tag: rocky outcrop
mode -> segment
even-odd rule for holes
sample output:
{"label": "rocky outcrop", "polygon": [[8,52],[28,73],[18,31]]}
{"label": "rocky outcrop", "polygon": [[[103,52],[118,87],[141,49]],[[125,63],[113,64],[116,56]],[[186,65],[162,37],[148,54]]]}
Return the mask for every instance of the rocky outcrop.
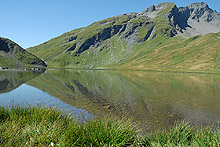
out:
{"label": "rocky outcrop", "polygon": [[216,20],[217,14],[217,12],[209,8],[209,7],[206,3],[200,2],[202,3],[195,3],[191,4],[185,8],[188,9],[190,16],[189,15],[190,19],[193,19],[199,22],[200,21],[212,22],[212,21]]}
{"label": "rocky outcrop", "polygon": [[171,14],[170,12],[169,18],[170,22],[174,25],[179,32],[178,34],[183,36],[186,37],[190,37],[196,35],[203,35],[209,33],[215,33],[220,31],[220,20],[219,13],[209,8],[209,7],[206,3],[200,2],[202,3],[194,3],[189,5],[185,7],[176,8]]}
{"label": "rocky outcrop", "polygon": [[76,53],[76,55],[81,53],[85,51],[86,50],[87,50],[92,46],[94,46],[96,48],[101,45],[103,41],[110,38],[119,32],[122,27],[122,25],[114,25],[114,26],[103,29],[104,30],[99,33],[91,37],[84,42],[79,48]]}
{"label": "rocky outcrop", "polygon": [[167,3],[163,3],[156,6],[153,5],[148,8],[145,10],[139,13],[139,16],[146,16],[153,19],[159,15],[157,14],[168,7],[166,6],[170,6],[168,5],[173,4],[171,3],[165,2]]}
{"label": "rocky outcrop", "polygon": [[[196,35],[203,35],[209,33],[215,33],[220,31],[220,14],[213,10],[209,8],[209,7],[206,3],[202,2],[198,3],[193,3],[185,7],[181,7],[179,8],[174,5],[170,12],[163,16],[167,16],[171,24],[174,28],[174,30],[178,31],[178,34],[183,36],[187,38]],[[139,13],[139,15],[144,15],[149,17],[153,19],[157,17],[170,3],[164,3],[157,6],[152,6],[143,11],[143,12]]]}

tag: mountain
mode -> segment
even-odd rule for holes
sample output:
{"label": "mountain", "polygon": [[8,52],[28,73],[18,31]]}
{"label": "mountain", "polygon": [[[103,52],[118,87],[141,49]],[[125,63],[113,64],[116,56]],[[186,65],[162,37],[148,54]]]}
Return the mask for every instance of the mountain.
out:
{"label": "mountain", "polygon": [[[178,8],[174,3],[164,3],[154,6],[154,5],[139,13],[133,13],[125,14],[106,19],[92,24],[87,27],[73,30],[34,47],[27,49],[32,53],[43,58],[47,62],[49,66],[65,67],[96,68],[142,69],[146,70],[157,69],[172,70],[176,69],[191,70],[210,70],[218,68],[219,63],[218,54],[220,34],[220,13],[213,10],[205,3],[201,2],[202,3],[194,3],[187,6]],[[208,53],[210,49],[212,53]]]}
{"label": "mountain", "polygon": [[46,66],[45,62],[41,60],[24,49],[14,42],[8,39],[0,37],[0,66],[27,66],[25,65],[34,66]]}

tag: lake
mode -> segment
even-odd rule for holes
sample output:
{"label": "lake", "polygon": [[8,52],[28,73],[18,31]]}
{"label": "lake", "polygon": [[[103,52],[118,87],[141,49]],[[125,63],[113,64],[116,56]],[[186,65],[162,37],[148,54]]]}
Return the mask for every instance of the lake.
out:
{"label": "lake", "polygon": [[170,127],[177,121],[188,121],[194,125],[207,125],[218,124],[220,117],[220,76],[212,74],[169,73],[161,72],[130,71],[102,70],[87,70],[65,69],[56,69],[42,73],[32,72],[0,71],[0,105],[9,105],[12,103],[17,103],[34,105],[38,104],[56,107],[77,117],[83,115],[83,119],[91,119],[95,116],[110,116],[118,118],[126,117],[130,119],[144,131],[148,132]]}

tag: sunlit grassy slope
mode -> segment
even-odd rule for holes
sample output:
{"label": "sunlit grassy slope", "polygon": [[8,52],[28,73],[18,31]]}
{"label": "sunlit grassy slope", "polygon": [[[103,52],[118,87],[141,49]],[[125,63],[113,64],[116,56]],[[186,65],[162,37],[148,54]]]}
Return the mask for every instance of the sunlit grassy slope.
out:
{"label": "sunlit grassy slope", "polygon": [[[116,28],[120,23],[120,26],[124,26],[123,21],[128,21],[130,18],[127,16],[120,17],[116,17],[107,19],[97,23],[95,23],[85,28],[78,29],[71,31],[51,40],[40,45],[29,49],[28,50],[32,53],[43,58],[47,62],[49,66],[62,67],[96,67],[100,66],[102,67],[113,63],[119,60],[124,58],[129,55],[131,51],[127,50],[126,46],[127,42],[123,40],[119,39],[118,33],[112,37],[107,39],[97,48],[90,47],[90,48],[81,52],[79,48],[88,40],[93,37],[102,32],[115,26]],[[108,24],[101,26],[99,25],[102,23],[106,21],[108,21]],[[76,48],[73,47],[76,46]]]}
{"label": "sunlit grassy slope", "polygon": [[148,70],[152,69],[171,70],[182,70],[195,71],[206,70],[219,71],[219,67],[220,61],[219,63],[220,39],[220,33],[214,33],[201,36],[195,36],[179,42],[177,43],[171,43],[167,42],[164,46],[156,48],[146,43],[146,46],[137,46],[137,52],[133,55],[128,60],[118,66],[121,68],[128,69],[135,69]]}

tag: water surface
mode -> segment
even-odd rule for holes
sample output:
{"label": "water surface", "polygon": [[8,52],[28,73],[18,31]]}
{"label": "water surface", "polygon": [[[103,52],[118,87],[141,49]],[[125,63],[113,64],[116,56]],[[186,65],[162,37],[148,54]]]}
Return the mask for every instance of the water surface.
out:
{"label": "water surface", "polygon": [[42,74],[38,72],[28,72],[10,71],[6,71],[4,72],[0,72],[0,105],[7,106],[19,104],[22,105],[39,105],[51,107],[55,107],[60,110],[72,115],[73,116],[78,118],[81,120],[87,120],[91,119],[95,116],[91,114],[90,114],[86,111],[82,109],[74,107],[65,103],[58,99],[39,89],[26,84],[25,83],[30,80],[32,80],[38,76]]}
{"label": "water surface", "polygon": [[[116,117],[126,117],[131,119],[136,123],[145,131],[152,131],[163,128],[172,126],[177,120],[184,121],[189,121],[194,125],[204,125],[217,124],[220,119],[220,79],[219,75],[191,74],[170,73],[154,72],[132,71],[117,71],[95,70],[79,70],[67,69],[63,70],[55,70],[35,76],[31,80],[24,81],[25,84],[18,88],[23,89],[28,86],[36,89],[54,98],[54,99],[47,100],[43,97],[40,101],[43,103],[56,103],[56,105],[64,108],[66,107],[55,102],[55,99],[63,103],[98,116],[108,115],[110,114]],[[31,103],[33,97],[40,98],[36,92],[35,96],[29,95],[30,99],[27,103]],[[37,102],[33,99],[33,103]]]}

